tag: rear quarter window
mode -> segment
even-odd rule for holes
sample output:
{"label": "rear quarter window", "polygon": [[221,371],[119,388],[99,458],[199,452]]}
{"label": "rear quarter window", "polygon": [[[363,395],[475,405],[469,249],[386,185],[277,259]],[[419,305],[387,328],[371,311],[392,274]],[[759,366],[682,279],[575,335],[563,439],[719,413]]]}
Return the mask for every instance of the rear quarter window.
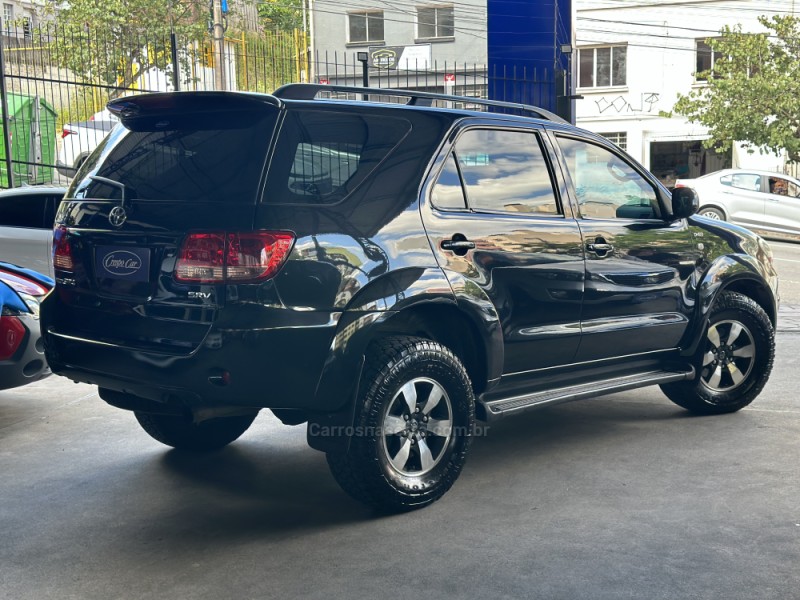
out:
{"label": "rear quarter window", "polygon": [[411,123],[401,118],[318,110],[289,110],[282,127],[268,173],[264,201],[273,204],[331,204],[342,200],[370,175],[411,130]]}

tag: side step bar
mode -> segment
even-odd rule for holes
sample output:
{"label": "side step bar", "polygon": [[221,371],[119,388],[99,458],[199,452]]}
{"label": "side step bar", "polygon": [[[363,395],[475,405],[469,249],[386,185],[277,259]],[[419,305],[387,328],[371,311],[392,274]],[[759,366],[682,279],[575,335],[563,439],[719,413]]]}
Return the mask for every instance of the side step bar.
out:
{"label": "side step bar", "polygon": [[493,421],[511,414],[516,414],[529,410],[546,406],[653,385],[692,379],[696,372],[691,368],[690,370],[676,371],[670,371],[658,370],[639,373],[550,390],[541,391],[507,398],[487,401],[479,398],[477,403],[482,407],[486,421]]}

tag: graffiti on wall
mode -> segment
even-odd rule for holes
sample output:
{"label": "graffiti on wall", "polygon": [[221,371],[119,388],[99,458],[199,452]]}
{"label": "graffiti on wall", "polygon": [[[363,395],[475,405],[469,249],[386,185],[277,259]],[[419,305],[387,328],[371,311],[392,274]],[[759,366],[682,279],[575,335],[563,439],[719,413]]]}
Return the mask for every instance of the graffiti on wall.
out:
{"label": "graffiti on wall", "polygon": [[650,113],[657,112],[655,108],[659,100],[659,93],[641,93],[638,106],[632,105],[626,96],[619,95],[610,100],[608,97],[604,96],[595,101],[600,115],[608,112],[617,114],[628,113]]}

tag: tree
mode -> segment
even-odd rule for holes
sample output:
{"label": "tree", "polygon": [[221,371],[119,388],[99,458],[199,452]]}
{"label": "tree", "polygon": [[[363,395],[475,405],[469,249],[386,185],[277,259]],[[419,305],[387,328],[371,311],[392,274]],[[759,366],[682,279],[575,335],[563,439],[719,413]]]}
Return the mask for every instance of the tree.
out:
{"label": "tree", "polygon": [[266,0],[258,4],[258,10],[261,20],[267,28],[283,31],[291,31],[295,29],[302,29],[303,25],[303,13],[302,9],[304,0]]}
{"label": "tree", "polygon": [[208,14],[208,0],[70,0],[66,8],[58,9],[55,20],[56,24],[50,43],[51,56],[58,65],[72,71],[77,77],[113,88],[109,95],[112,99],[132,86],[141,75],[156,67],[172,73],[170,34],[173,30],[182,42],[198,40],[206,33]]}
{"label": "tree", "polygon": [[707,85],[686,95],[680,95],[673,111],[709,128],[710,139],[703,142],[706,147],[714,147],[720,152],[730,149],[733,142],[740,142],[751,152],[758,150],[779,153],[784,150],[791,161],[800,161],[800,17],[787,16],[759,17],[759,22],[769,31],[764,33],[744,33],[740,25],[723,28],[720,37],[706,40],[713,51],[714,60],[712,70],[697,74],[698,78],[707,77]]}

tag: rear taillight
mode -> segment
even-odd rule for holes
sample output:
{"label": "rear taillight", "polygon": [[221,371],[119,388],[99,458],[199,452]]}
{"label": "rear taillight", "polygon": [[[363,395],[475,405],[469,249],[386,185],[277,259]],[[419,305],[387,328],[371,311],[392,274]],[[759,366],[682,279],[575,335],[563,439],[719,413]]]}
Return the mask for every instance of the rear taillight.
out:
{"label": "rear taillight", "polygon": [[12,357],[17,351],[25,337],[26,329],[17,316],[0,315],[0,360],[6,360]]}
{"label": "rear taillight", "polygon": [[75,132],[65,126],[62,130],[61,138],[63,139],[67,137],[69,135],[75,134]]}
{"label": "rear taillight", "polygon": [[676,182],[676,185],[675,183],[674,188],[682,188],[687,187],[682,183]]}
{"label": "rear taillight", "polygon": [[175,277],[178,281],[187,282],[206,283],[255,282],[267,279],[275,275],[287,258],[295,239],[294,234],[286,232],[247,232],[241,233],[219,232],[189,233],[181,248],[175,270]]}
{"label": "rear taillight", "polygon": [[53,246],[53,262],[54,268],[68,271],[72,271],[74,266],[71,248],[68,237],[68,228],[63,225],[59,225],[54,229]]}

